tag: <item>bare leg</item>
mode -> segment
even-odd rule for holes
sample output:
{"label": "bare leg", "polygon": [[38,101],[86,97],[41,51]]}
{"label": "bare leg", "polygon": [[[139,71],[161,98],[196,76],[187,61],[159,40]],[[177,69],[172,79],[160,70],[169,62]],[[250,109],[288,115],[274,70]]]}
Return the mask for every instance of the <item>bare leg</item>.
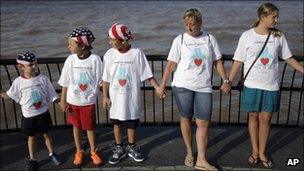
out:
{"label": "bare leg", "polygon": [[269,158],[266,157],[266,151],[267,141],[269,136],[270,130],[270,125],[272,114],[273,113],[265,112],[261,112],[259,115],[259,156],[261,160],[265,161]]}
{"label": "bare leg", "polygon": [[95,136],[94,130],[88,130],[86,131],[87,133],[88,140],[90,145],[91,153],[94,153],[96,151]]}
{"label": "bare leg", "polygon": [[82,141],[81,136],[81,129],[77,128],[78,127],[73,126],[73,130],[74,140],[77,151],[83,150],[80,148],[82,148],[81,145]]}
{"label": "bare leg", "polygon": [[45,144],[48,150],[49,154],[53,154],[53,148],[54,150],[53,143],[51,136],[47,133],[45,134],[43,134],[45,140]]}
{"label": "bare leg", "polygon": [[191,118],[181,117],[180,120],[180,125],[183,138],[184,142],[186,146],[187,154],[187,156],[192,157],[193,157],[192,145],[192,141],[191,124],[191,120],[192,120]]}
{"label": "bare leg", "polygon": [[28,147],[30,158],[30,159],[35,160],[36,160],[35,156],[36,146],[36,139],[35,141],[36,137],[34,136],[29,136],[28,139]]}
{"label": "bare leg", "polygon": [[197,127],[196,132],[196,138],[197,148],[198,154],[196,164],[198,166],[202,166],[206,168],[208,170],[215,170],[214,166],[210,165],[208,162],[206,158],[206,152],[208,140],[208,131],[209,121],[207,120],[196,119],[196,123]]}
{"label": "bare leg", "polygon": [[128,142],[131,143],[135,143],[136,141],[136,129],[127,129],[128,138]]}
{"label": "bare leg", "polygon": [[115,143],[117,144],[121,144],[122,142],[122,126],[120,125],[114,125],[114,133]]}
{"label": "bare leg", "polygon": [[[251,154],[255,159],[259,157],[259,145],[258,147],[259,142],[259,138],[258,134],[259,132],[259,128],[258,113],[252,112],[253,113],[249,113],[249,118],[248,127],[250,138],[252,150]],[[253,161],[250,156],[249,161],[249,162],[253,162]]]}

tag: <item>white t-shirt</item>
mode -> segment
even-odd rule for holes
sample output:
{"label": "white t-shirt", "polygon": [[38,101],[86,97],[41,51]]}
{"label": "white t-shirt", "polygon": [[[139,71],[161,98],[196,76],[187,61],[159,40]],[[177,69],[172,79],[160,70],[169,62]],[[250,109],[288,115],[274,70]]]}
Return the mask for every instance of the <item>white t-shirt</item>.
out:
{"label": "white t-shirt", "polygon": [[21,105],[21,107],[22,113],[25,118],[29,118],[45,113],[48,109],[48,105],[58,99],[58,96],[54,88],[49,79],[45,75],[41,74],[39,74],[39,75],[33,78],[27,79],[20,76],[14,80],[10,88],[7,92],[7,95],[19,104]]}
{"label": "white t-shirt", "polygon": [[131,120],[137,119],[141,117],[141,82],[149,78],[153,77],[153,75],[148,62],[144,53],[138,48],[131,48],[128,52],[124,53],[120,53],[117,49],[111,48],[105,53],[104,57],[104,61],[105,67],[103,75],[103,80],[110,83],[109,91],[109,95],[111,100],[110,117],[111,119],[126,120]]}
{"label": "white t-shirt", "polygon": [[[278,56],[285,60],[291,57],[292,55],[291,53],[284,35],[280,37],[274,37],[272,34],[269,39],[265,48],[259,58],[253,66],[248,75],[244,83],[245,87],[254,88],[272,91],[276,91],[279,90],[280,77],[279,74],[279,61]],[[239,61],[244,62],[244,76],[261,50],[266,39],[268,35],[261,35],[256,33],[253,28],[252,29],[245,31],[241,36],[236,50],[233,59]]]}
{"label": "white t-shirt", "polygon": [[100,57],[95,54],[91,54],[88,58],[84,59],[78,58],[77,54],[71,54],[66,60],[64,64],[60,78],[58,82],[62,87],[68,87],[67,94],[67,103],[78,106],[83,106],[95,104],[97,96],[100,92],[100,87],[102,83],[103,64]]}
{"label": "white t-shirt", "polygon": [[213,62],[219,59],[221,59],[222,55],[220,49],[214,36],[210,34],[204,32],[201,36],[193,37],[186,33],[183,34],[183,41],[181,42],[182,35],[177,36],[174,40],[167,59],[168,60],[178,63],[173,79],[172,86],[181,87],[189,89],[195,91],[212,93],[211,79],[213,68]]}

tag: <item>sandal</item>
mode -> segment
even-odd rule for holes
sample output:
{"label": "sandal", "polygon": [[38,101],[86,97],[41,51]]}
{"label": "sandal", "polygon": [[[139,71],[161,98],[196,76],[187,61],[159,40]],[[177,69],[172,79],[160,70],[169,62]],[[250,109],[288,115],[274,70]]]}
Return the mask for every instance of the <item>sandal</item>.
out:
{"label": "sandal", "polygon": [[271,169],[275,166],[274,165],[271,160],[267,159],[266,161],[261,160],[263,167],[267,169]]}
{"label": "sandal", "polygon": [[207,167],[195,165],[196,166],[194,166],[196,170],[210,171],[217,171],[218,169],[214,166],[211,165],[211,167]]}
{"label": "sandal", "polygon": [[252,153],[249,157],[248,162],[249,165],[257,165],[259,161],[259,157],[255,157],[257,158],[253,157]]}
{"label": "sandal", "polygon": [[194,158],[191,156],[186,156],[185,159],[184,164],[189,167],[193,167],[194,165]]}

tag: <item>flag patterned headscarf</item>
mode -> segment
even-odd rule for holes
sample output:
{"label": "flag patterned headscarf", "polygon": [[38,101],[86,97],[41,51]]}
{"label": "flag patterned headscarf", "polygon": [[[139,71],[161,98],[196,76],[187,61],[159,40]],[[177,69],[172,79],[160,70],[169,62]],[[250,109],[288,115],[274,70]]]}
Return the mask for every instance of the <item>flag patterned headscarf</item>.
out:
{"label": "flag patterned headscarf", "polygon": [[22,52],[19,54],[18,55],[17,59],[16,59],[18,64],[27,65],[28,65],[36,61],[36,58],[34,54],[29,52]]}
{"label": "flag patterned headscarf", "polygon": [[92,42],[96,39],[95,38],[92,32],[88,29],[83,27],[79,27],[79,28],[74,29],[72,33],[68,36],[70,37],[74,40],[81,45],[83,44],[89,47],[91,47]]}
{"label": "flag patterned headscarf", "polygon": [[122,41],[123,41],[127,40],[132,39],[132,35],[131,33],[126,26],[127,25],[121,24],[116,23],[114,24],[113,24],[109,30],[109,32],[108,33],[110,38],[116,39]]}

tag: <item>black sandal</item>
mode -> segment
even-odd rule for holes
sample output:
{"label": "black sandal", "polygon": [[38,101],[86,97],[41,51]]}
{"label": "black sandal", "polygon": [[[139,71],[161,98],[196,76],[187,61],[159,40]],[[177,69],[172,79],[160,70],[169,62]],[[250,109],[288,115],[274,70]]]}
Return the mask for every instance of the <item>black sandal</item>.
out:
{"label": "black sandal", "polygon": [[257,165],[259,161],[259,157],[255,158],[254,158],[252,154],[251,154],[248,160],[248,164],[251,165]]}
{"label": "black sandal", "polygon": [[275,166],[274,165],[271,160],[267,159],[266,161],[261,160],[263,167],[267,169],[271,169]]}

